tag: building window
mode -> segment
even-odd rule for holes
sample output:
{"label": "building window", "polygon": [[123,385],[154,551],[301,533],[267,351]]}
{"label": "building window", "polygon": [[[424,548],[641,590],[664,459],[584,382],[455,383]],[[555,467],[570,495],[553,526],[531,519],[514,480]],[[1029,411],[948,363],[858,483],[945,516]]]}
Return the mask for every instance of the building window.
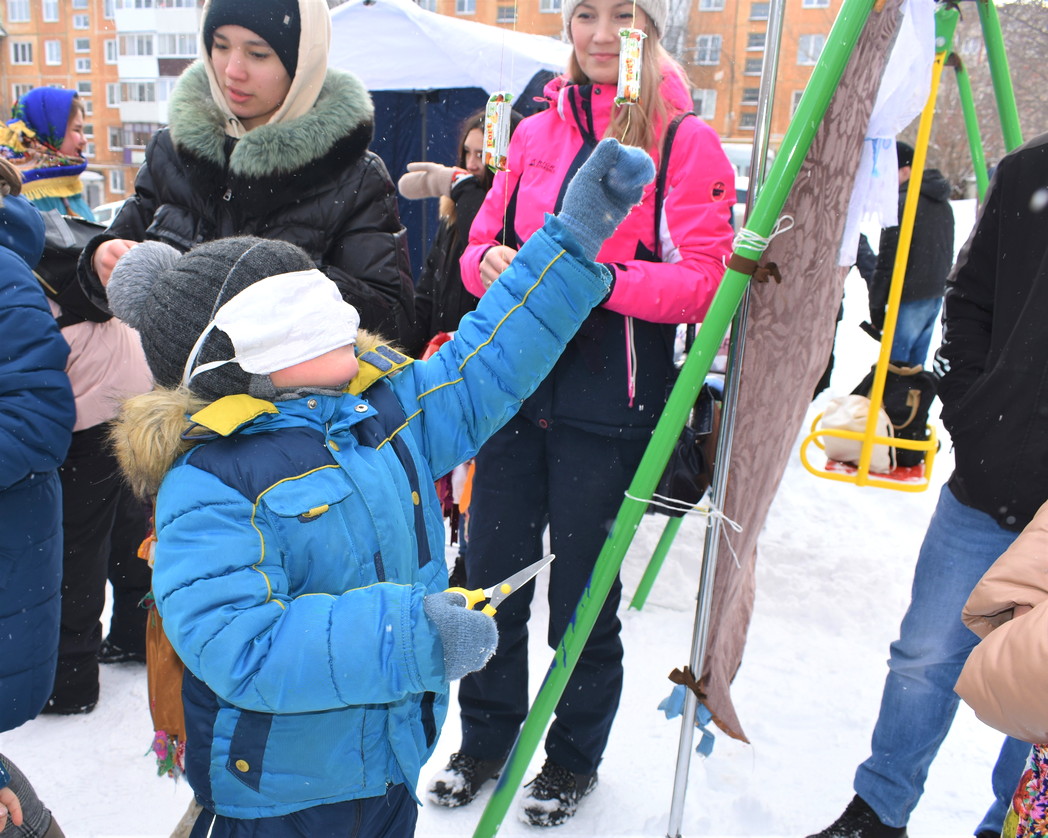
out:
{"label": "building window", "polygon": [[701,65],[717,65],[720,60],[720,56],[722,41],[722,35],[701,35],[696,38],[695,57],[695,63]]}
{"label": "building window", "polygon": [[807,66],[816,64],[825,44],[826,36],[822,34],[801,35],[798,42],[798,55],[797,64]]}
{"label": "building window", "polygon": [[14,84],[12,87],[12,101],[16,102],[31,90],[33,89],[33,85],[29,84]]}
{"label": "building window", "polygon": [[88,97],[92,95],[92,81],[78,81],[76,84],[76,89],[79,96],[84,97]]}
{"label": "building window", "polygon": [[115,11],[114,0],[104,0],[103,9],[103,17],[106,19],[114,19],[115,15]]}
{"label": "building window", "polygon": [[510,24],[516,22],[516,12],[514,6],[505,6],[501,5],[497,7],[496,16],[496,24]]}
{"label": "building window", "polygon": [[26,22],[31,21],[30,0],[8,0],[7,5],[7,23]]}
{"label": "building window", "polygon": [[106,103],[108,107],[114,108],[119,106],[120,102],[120,83],[106,83]]}
{"label": "building window", "polygon": [[91,58],[77,58],[75,64],[75,69],[77,73],[91,73]]}
{"label": "building window", "polygon": [[104,61],[107,64],[116,64],[118,61],[118,49],[116,39],[106,39],[104,43],[104,48],[105,52]]}
{"label": "building window", "polygon": [[94,130],[93,123],[84,123],[83,128],[83,133],[87,139],[94,139]]}
{"label": "building window", "polygon": [[756,105],[759,101],[759,88],[753,87],[744,88],[740,104],[745,105]]}
{"label": "building window", "polygon": [[157,56],[162,57],[185,57],[192,58],[196,57],[198,52],[196,35],[191,33],[182,33],[178,34],[157,34]]}
{"label": "building window", "polygon": [[[85,116],[93,116],[93,103],[91,99],[87,98],[82,98],[82,103],[84,108],[84,112]],[[85,131],[86,133],[86,126]]]}
{"label": "building window", "polygon": [[155,83],[142,81],[144,82],[126,82],[121,84],[121,98],[123,102],[156,102],[156,87]]}
{"label": "building window", "polygon": [[45,63],[48,65],[60,65],[62,62],[62,57],[61,42],[54,40],[48,40],[44,42],[45,50]]}
{"label": "building window", "polygon": [[754,51],[762,51],[765,49],[766,37],[766,32],[752,32],[748,34],[747,41],[747,50]]}
{"label": "building window", "polygon": [[763,58],[748,58],[745,60],[744,71],[744,75],[760,75],[762,71]]}
{"label": "building window", "polygon": [[804,92],[803,90],[797,90],[792,92],[791,96],[790,117],[792,119],[796,112]]}
{"label": "building window", "polygon": [[724,0],[699,0],[698,8],[700,12],[707,11],[723,11],[725,5]]}
{"label": "building window", "polygon": [[757,116],[756,112],[747,111],[740,114],[738,126],[740,130],[752,130],[756,127]]}
{"label": "building window", "polygon": [[42,0],[42,17],[44,22],[57,22],[59,19],[59,7],[58,0]]}
{"label": "building window", "polygon": [[469,14],[471,15],[476,13],[476,0],[456,0],[455,10],[457,14]]}
{"label": "building window", "polygon": [[769,20],[769,2],[756,2],[751,4],[749,20]]}
{"label": "building window", "polygon": [[828,8],[830,4],[828,0],[802,0],[802,8]]}
{"label": "building window", "polygon": [[714,89],[693,89],[692,94],[695,113],[704,120],[712,120],[715,116],[717,91]]}
{"label": "building window", "polygon": [[32,43],[28,42],[16,42],[11,42],[11,63],[18,65],[28,65],[33,64],[33,56]]}
{"label": "building window", "polygon": [[108,148],[111,150],[121,150],[123,146],[122,128],[115,126],[110,126],[108,129]]}
{"label": "building window", "polygon": [[562,5],[561,0],[539,0],[539,9],[540,13],[560,13],[562,9]]}
{"label": "building window", "polygon": [[146,34],[137,34],[133,35],[121,35],[119,38],[119,54],[123,56],[153,56],[154,52],[154,39],[152,35]]}
{"label": "building window", "polygon": [[89,0],[72,0],[72,8],[78,10],[85,9],[89,9]]}
{"label": "building window", "polygon": [[90,29],[90,20],[88,15],[84,14],[77,14],[73,16],[73,29]]}
{"label": "building window", "polygon": [[125,172],[118,168],[109,170],[109,190],[113,193],[122,195],[126,193]]}
{"label": "building window", "polygon": [[85,146],[84,156],[89,159],[93,159],[96,155],[95,150],[95,142],[88,142]]}
{"label": "building window", "polygon": [[125,131],[124,136],[125,147],[138,148],[145,148],[159,126],[148,124],[129,123],[124,126]]}
{"label": "building window", "polygon": [[436,0],[420,0],[419,3],[420,8],[424,10],[432,12],[436,12]]}
{"label": "building window", "polygon": [[76,38],[74,41],[74,51],[77,53],[90,53],[90,39],[86,38]]}

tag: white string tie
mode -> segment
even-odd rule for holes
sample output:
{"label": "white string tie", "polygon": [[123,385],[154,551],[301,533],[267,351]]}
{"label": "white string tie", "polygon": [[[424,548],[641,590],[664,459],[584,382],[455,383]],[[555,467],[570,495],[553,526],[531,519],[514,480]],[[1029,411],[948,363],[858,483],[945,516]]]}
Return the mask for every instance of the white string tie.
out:
{"label": "white string tie", "polygon": [[766,239],[755,232],[745,227],[738,232],[733,241],[733,251],[744,247],[751,250],[756,250],[762,253],[767,249],[773,239],[792,229],[795,225],[795,220],[793,216],[787,214],[780,217],[776,222],[775,226]]}

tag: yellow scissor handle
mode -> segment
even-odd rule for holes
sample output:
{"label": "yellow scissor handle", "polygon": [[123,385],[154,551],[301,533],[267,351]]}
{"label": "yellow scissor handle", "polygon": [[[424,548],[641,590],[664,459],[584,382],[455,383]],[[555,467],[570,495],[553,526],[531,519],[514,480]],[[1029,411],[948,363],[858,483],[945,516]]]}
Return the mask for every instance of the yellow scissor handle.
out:
{"label": "yellow scissor handle", "polygon": [[[452,587],[447,589],[447,592],[456,593],[463,596],[466,602],[466,608],[471,609],[475,609],[481,602],[485,602],[488,598],[487,593],[482,589],[469,590],[461,587]],[[496,613],[496,609],[487,603],[481,610],[485,615],[492,616]]]}

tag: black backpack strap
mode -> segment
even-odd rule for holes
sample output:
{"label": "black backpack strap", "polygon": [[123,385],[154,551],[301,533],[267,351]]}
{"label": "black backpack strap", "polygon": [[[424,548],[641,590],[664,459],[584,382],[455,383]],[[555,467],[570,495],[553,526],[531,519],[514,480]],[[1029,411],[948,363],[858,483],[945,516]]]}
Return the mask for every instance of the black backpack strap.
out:
{"label": "black backpack strap", "polygon": [[670,156],[675,135],[680,125],[686,117],[696,115],[692,112],[686,112],[677,115],[668,126],[663,146],[663,150],[655,187],[654,224],[654,251],[661,261],[660,244],[661,221]]}

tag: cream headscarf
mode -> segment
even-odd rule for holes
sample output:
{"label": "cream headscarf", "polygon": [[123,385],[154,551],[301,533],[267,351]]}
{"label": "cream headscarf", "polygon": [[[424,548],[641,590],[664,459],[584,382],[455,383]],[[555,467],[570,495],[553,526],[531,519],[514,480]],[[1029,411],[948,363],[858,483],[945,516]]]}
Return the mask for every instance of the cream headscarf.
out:
{"label": "cream headscarf", "polygon": [[[313,108],[319,95],[326,76],[331,34],[330,11],[325,0],[298,0],[301,23],[297,69],[288,93],[279,109],[274,113],[267,124],[290,121],[306,114]],[[206,70],[213,99],[226,116],[225,133],[234,138],[241,138],[248,130],[230,110],[215,73],[214,67],[203,40],[203,27],[201,24],[198,40],[199,51]],[[206,20],[212,0],[206,0],[200,22]]]}

